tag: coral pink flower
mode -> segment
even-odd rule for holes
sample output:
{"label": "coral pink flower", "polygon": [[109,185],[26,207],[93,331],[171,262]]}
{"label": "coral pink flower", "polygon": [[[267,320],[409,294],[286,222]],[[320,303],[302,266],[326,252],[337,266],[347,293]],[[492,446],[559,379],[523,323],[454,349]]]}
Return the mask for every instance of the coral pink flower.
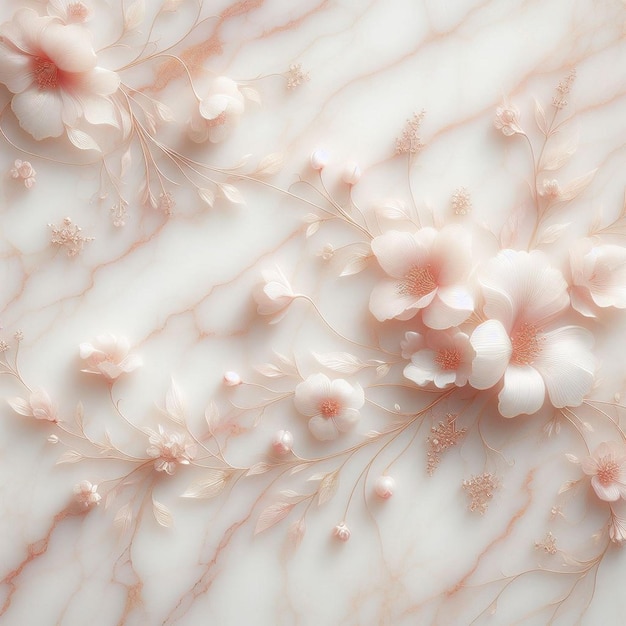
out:
{"label": "coral pink flower", "polygon": [[429,331],[425,337],[425,347],[419,349],[411,355],[411,363],[404,368],[404,376],[422,386],[432,382],[439,388],[443,388],[451,384],[458,386],[465,386],[470,376],[475,353],[470,343],[469,336],[461,331]]}
{"label": "coral pink flower", "polygon": [[486,265],[480,277],[485,302],[483,311],[488,320],[477,326],[469,339],[476,353],[472,364],[471,385],[478,389],[486,389],[494,386],[504,377],[503,387],[499,394],[499,411],[505,417],[536,413],[541,408],[547,392],[553,407],[579,406],[593,386],[595,363],[591,350],[592,336],[587,330],[576,326],[558,326],[556,320],[569,304],[566,281],[558,270],[549,266],[547,257],[539,251],[526,252],[507,250],[502,251]]}
{"label": "coral pink flower", "polygon": [[360,417],[359,409],[364,405],[364,393],[362,388],[358,383],[354,386],[342,379],[331,380],[323,374],[319,373],[310,376],[296,387],[294,401],[296,407],[300,413],[311,418],[309,422],[309,428],[312,434],[319,440],[329,440],[336,439],[340,432],[348,431],[356,424]]}
{"label": "coral pink flower", "polygon": [[114,380],[124,373],[131,372],[142,365],[142,359],[137,355],[129,353],[129,342],[124,338],[117,338],[109,333],[97,337],[93,343],[81,343],[79,347],[80,357],[86,361],[86,367],[80,371],[84,372],[102,375],[109,380]]}
{"label": "coral pink flower", "polygon": [[621,498],[626,499],[626,446],[621,443],[611,441],[601,443],[590,456],[581,461],[581,467],[584,473],[591,476],[591,484],[597,496],[602,500],[612,502]]}
{"label": "coral pink flower", "polygon": [[164,472],[170,475],[174,474],[178,465],[188,465],[196,455],[197,447],[185,434],[177,432],[168,432],[159,424],[157,433],[150,429],[145,429],[149,436],[149,442],[150,446],[147,449],[148,456],[155,459],[154,464],[155,470],[159,472]]}
{"label": "coral pink flower", "polygon": [[245,108],[244,98],[237,85],[232,79],[225,77],[218,77],[213,80],[205,98],[201,100],[197,109],[193,113],[188,128],[188,133],[191,140],[198,143],[204,143],[207,139],[212,143],[218,143],[225,139],[237,123]]}
{"label": "coral pink flower", "polygon": [[0,80],[14,95],[10,104],[22,128],[37,140],[61,136],[67,128],[73,128],[82,117],[90,124],[116,124],[114,105],[108,97],[117,91],[120,81],[116,73],[96,66],[97,58],[92,45],[89,31],[77,24],[64,24],[60,19],[53,17],[40,17],[32,9],[22,8],[15,13],[11,21],[0,25]]}
{"label": "coral pink flower", "polygon": [[98,485],[92,484],[90,481],[82,480],[74,486],[73,490],[75,501],[82,505],[86,509],[99,504],[101,500],[101,496],[97,493]]}
{"label": "coral pink flower", "polygon": [[405,320],[412,318],[421,310],[423,322],[432,329],[443,329],[458,325],[468,319],[474,308],[474,297],[467,283],[472,267],[469,235],[460,226],[452,225],[438,231],[432,228],[423,228],[415,233],[390,231],[373,239],[371,247],[381,267],[392,278],[376,286],[370,297],[370,310],[379,321],[395,318]]}
{"label": "coral pink flower", "polygon": [[519,123],[519,112],[515,106],[505,102],[502,106],[497,108],[494,123],[495,128],[501,131],[506,136],[511,136],[515,134],[523,134],[523,131]]}
{"label": "coral pink flower", "polygon": [[572,278],[572,285],[570,291],[572,306],[579,312],[588,317],[596,317],[599,308],[613,307],[622,309],[626,307],[626,248],[621,246],[609,244],[595,245],[592,239],[583,239],[574,244],[570,253],[570,262]]}

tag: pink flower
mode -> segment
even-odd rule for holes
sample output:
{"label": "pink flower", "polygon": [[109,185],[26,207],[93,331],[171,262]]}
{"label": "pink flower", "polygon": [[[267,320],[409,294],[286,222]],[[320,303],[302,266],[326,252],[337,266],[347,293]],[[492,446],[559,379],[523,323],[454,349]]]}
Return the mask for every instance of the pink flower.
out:
{"label": "pink flower", "polygon": [[519,124],[519,112],[515,106],[505,102],[503,106],[496,108],[496,116],[494,120],[494,127],[499,130],[506,136],[511,136],[515,134],[523,134],[523,131]]}
{"label": "pink flower", "polygon": [[198,107],[193,113],[188,126],[188,133],[191,140],[197,143],[204,143],[207,139],[212,143],[218,143],[224,140],[236,125],[245,108],[243,95],[234,81],[226,77],[219,77],[214,79],[209,88],[207,95],[200,102]]}
{"label": "pink flower", "polygon": [[0,80],[14,95],[10,104],[22,128],[37,140],[61,136],[68,127],[73,128],[82,117],[90,124],[116,124],[114,106],[109,97],[117,91],[120,81],[116,73],[96,66],[97,58],[93,48],[89,32],[82,26],[75,24],[64,24],[60,19],[53,17],[40,17],[32,9],[22,8],[15,13],[11,21],[0,25]]}
{"label": "pink flower", "polygon": [[160,424],[157,432],[150,429],[145,429],[149,436],[149,442],[150,446],[147,449],[148,456],[155,459],[154,464],[155,470],[159,472],[164,472],[170,475],[174,474],[178,465],[188,465],[195,456],[197,450],[196,446],[185,434],[177,432],[166,432]]}
{"label": "pink flower", "polygon": [[351,532],[349,528],[345,523],[346,522],[342,522],[336,525],[333,530],[333,534],[335,538],[342,542],[347,542],[351,536]]}
{"label": "pink flower", "polygon": [[591,484],[597,496],[602,500],[612,502],[621,498],[626,499],[626,445],[612,441],[601,443],[590,456],[581,461],[581,467],[583,472],[591,477]]}
{"label": "pink flower", "polygon": [[568,305],[567,285],[561,273],[550,266],[544,254],[538,251],[524,252],[506,249],[502,251],[486,265],[480,279],[485,302],[483,311],[488,320],[478,325],[471,335],[470,341],[476,353],[472,366],[470,384],[477,389],[489,389],[504,378],[503,387],[498,396],[500,413],[506,417],[535,413],[542,407],[546,393],[554,407],[579,406],[593,385],[595,364],[591,350],[592,336],[587,330],[576,326],[558,326],[555,321]]}
{"label": "pink flower", "polygon": [[17,159],[15,159],[13,168],[10,169],[9,174],[13,179],[20,179],[23,181],[25,188],[31,188],[35,185],[36,179],[35,180],[36,172],[30,162]]}
{"label": "pink flower", "polygon": [[73,491],[75,500],[86,509],[99,504],[101,497],[97,492],[98,486],[91,483],[90,481],[83,480],[74,486]]}
{"label": "pink flower", "polygon": [[112,381],[124,373],[128,373],[143,365],[140,357],[129,352],[129,342],[124,338],[117,338],[110,334],[97,336],[93,343],[81,343],[79,347],[81,359],[86,360],[86,367],[80,371],[87,373],[99,374]]}
{"label": "pink flower", "polygon": [[474,308],[474,297],[467,283],[472,267],[469,235],[460,226],[452,225],[438,231],[427,226],[414,233],[390,231],[373,239],[371,247],[380,265],[390,278],[374,288],[370,300],[370,310],[379,321],[395,318],[405,320],[412,318],[421,310],[423,322],[432,329],[443,329],[458,325],[469,318]]}
{"label": "pink flower", "polygon": [[417,350],[411,357],[411,363],[404,368],[404,376],[422,386],[432,382],[440,389],[452,384],[460,387],[466,385],[471,373],[472,363],[475,353],[471,345],[468,335],[462,332],[450,330],[451,331],[429,331],[425,337],[425,347]]}
{"label": "pink flower", "polygon": [[608,527],[610,541],[621,546],[626,542],[626,519],[619,517],[612,512]]}
{"label": "pink flower", "polygon": [[400,344],[402,358],[410,360],[413,354],[425,348],[425,341],[422,334],[412,331],[408,331]]}
{"label": "pink flower", "polygon": [[48,11],[49,15],[60,17],[66,23],[83,23],[89,20],[92,14],[92,8],[89,0],[49,0],[48,5]]}
{"label": "pink flower", "polygon": [[270,323],[275,323],[281,320],[285,315],[290,304],[297,296],[293,291],[288,280],[279,268],[275,267],[274,269],[263,271],[262,275],[264,282],[257,286],[252,294],[257,304],[257,311],[259,315],[269,315],[274,316]]}
{"label": "pink flower", "polygon": [[572,306],[580,313],[588,317],[596,317],[598,307],[603,308],[613,307],[621,309],[626,308],[626,247],[610,244],[595,245],[592,239],[583,239],[576,242],[572,247],[570,253],[570,262],[572,278],[572,285],[570,291]]}
{"label": "pink flower", "polygon": [[41,420],[51,421],[56,423],[58,420],[58,416],[56,407],[45,390],[41,389],[32,392],[28,400],[20,398],[14,398],[8,399],[8,403],[12,407],[14,411],[21,415]]}
{"label": "pink flower", "polygon": [[310,376],[296,387],[294,399],[295,406],[300,413],[311,418],[308,424],[311,432],[318,440],[332,440],[337,438],[340,432],[345,432],[351,429],[358,421],[360,417],[359,409],[363,406],[365,401],[363,389],[358,383],[354,386],[342,379],[331,380],[323,374],[318,373]]}

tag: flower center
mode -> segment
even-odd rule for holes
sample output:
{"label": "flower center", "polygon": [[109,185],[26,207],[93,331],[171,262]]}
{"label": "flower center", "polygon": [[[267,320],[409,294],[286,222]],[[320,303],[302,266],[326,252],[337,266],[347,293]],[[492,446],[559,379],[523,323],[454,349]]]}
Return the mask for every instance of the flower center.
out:
{"label": "flower center", "polygon": [[515,331],[511,337],[512,347],[512,353],[511,362],[517,365],[527,365],[531,364],[541,351],[540,338],[536,327],[532,324],[524,323]]}
{"label": "flower center", "polygon": [[339,413],[341,408],[340,404],[337,400],[331,399],[327,399],[322,401],[319,408],[321,413],[324,418],[328,419],[337,416]]}
{"label": "flower center", "polygon": [[437,285],[429,264],[423,267],[417,266],[413,266],[405,276],[398,288],[399,293],[403,295],[409,295],[417,297],[422,297],[430,293],[436,289]]}
{"label": "flower center", "polygon": [[44,90],[56,88],[58,84],[58,68],[53,62],[48,59],[40,57],[36,57],[35,60],[34,70],[35,80],[40,90]]}
{"label": "flower center", "polygon": [[619,465],[614,460],[605,458],[601,460],[600,468],[598,468],[597,475],[599,481],[602,486],[606,487],[617,481],[619,477]]}
{"label": "flower center", "polygon": [[224,111],[221,113],[216,117],[212,119],[208,120],[208,123],[209,127],[215,127],[223,125],[226,121],[226,112]]}
{"label": "flower center", "polygon": [[87,19],[89,13],[87,7],[81,2],[73,2],[68,7],[68,16],[72,18],[72,20],[83,22]]}
{"label": "flower center", "polygon": [[434,360],[437,365],[443,370],[449,371],[458,369],[461,361],[461,355],[458,349],[454,348],[444,348],[439,351]]}

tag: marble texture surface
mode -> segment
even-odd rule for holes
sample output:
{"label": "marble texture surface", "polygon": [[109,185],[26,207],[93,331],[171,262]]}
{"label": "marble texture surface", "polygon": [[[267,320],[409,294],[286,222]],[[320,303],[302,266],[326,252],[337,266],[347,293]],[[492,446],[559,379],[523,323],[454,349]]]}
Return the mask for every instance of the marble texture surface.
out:
{"label": "marble texture surface", "polygon": [[[624,309],[604,306],[592,319],[570,309],[566,319],[594,336],[595,382],[580,407],[555,409],[549,401],[535,414],[501,417],[495,388],[418,386],[404,376],[400,343],[407,331],[425,331],[416,319],[377,321],[370,310],[370,293],[386,276],[371,253],[370,239],[390,230],[452,227],[469,238],[477,266],[504,248],[539,249],[573,286],[568,255],[581,237],[623,248],[626,153],[626,5],[621,0],[383,0],[91,1],[84,25],[78,3],[12,0],[0,6],[0,22],[10,22],[21,8],[76,21],[90,32],[99,65],[121,76],[108,124],[65,123],[60,135],[36,140],[12,105],[16,96],[2,66],[0,264],[2,363],[0,429],[0,625],[313,625],[622,624],[626,618],[620,507],[598,498],[580,464],[603,441],[624,442]],[[315,439],[295,389],[319,373],[349,381],[359,424],[329,442]],[[99,370],[85,345],[108,333],[127,339],[135,362],[113,357]],[[27,70],[41,95],[43,67],[43,51],[34,51]],[[192,120],[209,138],[197,144],[188,137]],[[270,275],[273,300],[258,291]],[[485,320],[477,305],[472,325]]]}

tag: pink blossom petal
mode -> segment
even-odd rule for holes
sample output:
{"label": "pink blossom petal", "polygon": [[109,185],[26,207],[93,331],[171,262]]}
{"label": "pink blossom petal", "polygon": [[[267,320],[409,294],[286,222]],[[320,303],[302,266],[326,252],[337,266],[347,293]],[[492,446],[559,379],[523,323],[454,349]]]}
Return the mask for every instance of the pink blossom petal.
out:
{"label": "pink blossom petal", "polygon": [[390,231],[373,239],[371,243],[372,250],[383,270],[389,275],[395,278],[404,278],[414,266],[421,266],[426,265],[429,259],[429,248],[436,235],[436,231],[431,228],[423,228],[416,234],[397,231]]}
{"label": "pink blossom petal", "polygon": [[57,90],[41,90],[32,86],[23,92],[15,95],[12,100],[11,106],[22,128],[37,140],[41,140],[50,137],[59,137],[64,133],[65,129],[63,122],[63,102]]}
{"label": "pink blossom petal", "polygon": [[142,358],[138,355],[134,354],[128,354],[119,364],[120,371],[128,373],[142,366],[143,362]]}
{"label": "pink blossom petal", "polygon": [[502,377],[509,363],[512,352],[512,345],[509,337],[502,323],[497,320],[488,320],[477,327],[469,338],[476,355],[472,363],[472,374],[470,378],[470,385],[477,389],[487,389],[495,385]]}
{"label": "pink blossom petal", "polygon": [[401,343],[401,354],[403,358],[410,359],[413,354],[424,347],[424,337],[419,333],[411,331],[405,332],[405,336]]}
{"label": "pink blossom petal", "polygon": [[294,397],[294,403],[298,411],[305,416],[313,416],[319,414],[319,407],[321,400],[331,397],[331,382],[325,374],[318,373],[308,377],[306,380],[296,386]]}
{"label": "pink blossom petal", "polygon": [[336,379],[331,382],[331,390],[330,395],[339,402],[341,406],[345,408],[360,409],[363,405],[365,401],[363,388],[358,383],[353,386],[345,380],[341,379]]}
{"label": "pink blossom petal", "polygon": [[103,361],[96,366],[100,372],[109,380],[114,380],[120,376],[124,371],[116,364],[109,361]]}
{"label": "pink blossom petal", "polygon": [[505,370],[503,387],[499,394],[499,412],[504,417],[514,417],[521,414],[532,414],[537,412],[544,403],[545,395],[545,384],[539,372],[529,365],[521,366],[510,364]]}
{"label": "pink blossom petal", "polygon": [[97,58],[92,46],[90,32],[84,27],[77,25],[64,25],[55,21],[42,31],[39,39],[42,51],[61,71],[75,73],[86,72],[96,66]]}
{"label": "pink blossom petal", "polygon": [[111,101],[104,97],[87,94],[81,95],[82,114],[87,122],[96,125],[106,124],[111,126],[118,127],[115,107]]}
{"label": "pink blossom petal", "polygon": [[207,120],[213,120],[221,114],[225,112],[231,99],[227,95],[218,94],[202,100],[199,105],[199,111],[202,117]]}
{"label": "pink blossom petal", "polygon": [[544,334],[541,351],[533,364],[543,377],[552,405],[558,408],[569,406],[578,406],[582,403],[584,398],[591,390],[594,382],[595,360],[591,350],[593,343],[593,337],[590,332],[583,328],[575,326],[566,326]]}
{"label": "pink blossom petal", "polygon": [[596,454],[593,456],[589,456],[585,458],[581,461],[581,468],[584,474],[592,476],[596,475],[599,469],[599,465],[595,457],[596,455],[599,459],[601,455]]}
{"label": "pink blossom petal", "polygon": [[332,419],[326,419],[320,415],[316,415],[309,420],[308,425],[310,431],[316,439],[323,441],[328,440],[335,440],[338,436],[338,430]]}
{"label": "pink blossom petal", "polygon": [[360,418],[360,414],[358,410],[354,408],[348,408],[334,418],[331,418],[334,420],[336,428],[341,432],[345,432],[351,429],[356,425]]}
{"label": "pink blossom petal", "polygon": [[80,76],[79,82],[81,90],[90,94],[94,94],[102,96],[108,96],[112,95],[118,90],[120,83],[120,77],[117,73],[107,69],[99,67],[95,67]]}
{"label": "pink blossom petal", "polygon": [[436,355],[435,351],[428,349],[424,349],[412,355],[411,359],[411,363],[404,368],[404,376],[410,380],[414,381],[418,385],[423,386],[434,380],[435,375],[440,369],[435,363],[435,359]]}
{"label": "pink blossom petal", "polygon": [[442,228],[433,244],[432,259],[434,266],[438,268],[437,281],[440,287],[462,282],[466,280],[472,268],[470,240],[467,232],[457,225],[453,225]]}
{"label": "pink blossom petal", "polygon": [[457,382],[457,374],[456,370],[442,370],[434,374],[433,381],[435,386],[442,389],[449,385]]}
{"label": "pink blossom petal", "polygon": [[[422,317],[424,324],[430,328],[439,330],[446,329],[457,326],[467,320],[473,312],[473,298],[466,299],[463,295],[463,292],[467,293],[463,287],[449,287],[437,290],[437,294],[433,299],[431,303],[423,310]],[[446,296],[449,301],[458,306],[452,306],[443,300],[441,296],[442,291],[446,291]],[[455,291],[459,297],[456,301],[450,292]]]}
{"label": "pink blossom petal", "polygon": [[21,93],[31,85],[33,81],[33,77],[31,73],[32,65],[32,57],[17,51],[13,48],[0,41],[0,83],[4,83],[11,93]]}
{"label": "pink blossom petal", "polygon": [[[382,321],[394,318],[410,319],[416,315],[418,310],[415,306],[416,299],[414,296],[401,294],[399,290],[399,286],[398,282],[384,281],[375,286],[371,294],[369,307],[371,312],[377,320]],[[434,291],[431,297],[431,301],[434,296]]]}
{"label": "pink blossom petal", "polygon": [[572,307],[581,314],[586,317],[594,318],[597,317],[596,313],[593,308],[593,300],[588,290],[587,290],[574,286],[570,290],[570,298]]}
{"label": "pink blossom petal", "polygon": [[0,36],[9,42],[19,50],[23,51],[27,55],[36,56],[41,53],[39,42],[42,33],[49,24],[54,21],[54,18],[38,16],[36,12],[31,9],[23,8],[16,11],[11,22],[4,23],[0,27]]}
{"label": "pink blossom petal", "polygon": [[620,497],[621,493],[617,484],[613,483],[605,486],[601,484],[601,483],[597,475],[591,478],[591,484],[595,492],[599,499],[610,502],[617,501]]}

